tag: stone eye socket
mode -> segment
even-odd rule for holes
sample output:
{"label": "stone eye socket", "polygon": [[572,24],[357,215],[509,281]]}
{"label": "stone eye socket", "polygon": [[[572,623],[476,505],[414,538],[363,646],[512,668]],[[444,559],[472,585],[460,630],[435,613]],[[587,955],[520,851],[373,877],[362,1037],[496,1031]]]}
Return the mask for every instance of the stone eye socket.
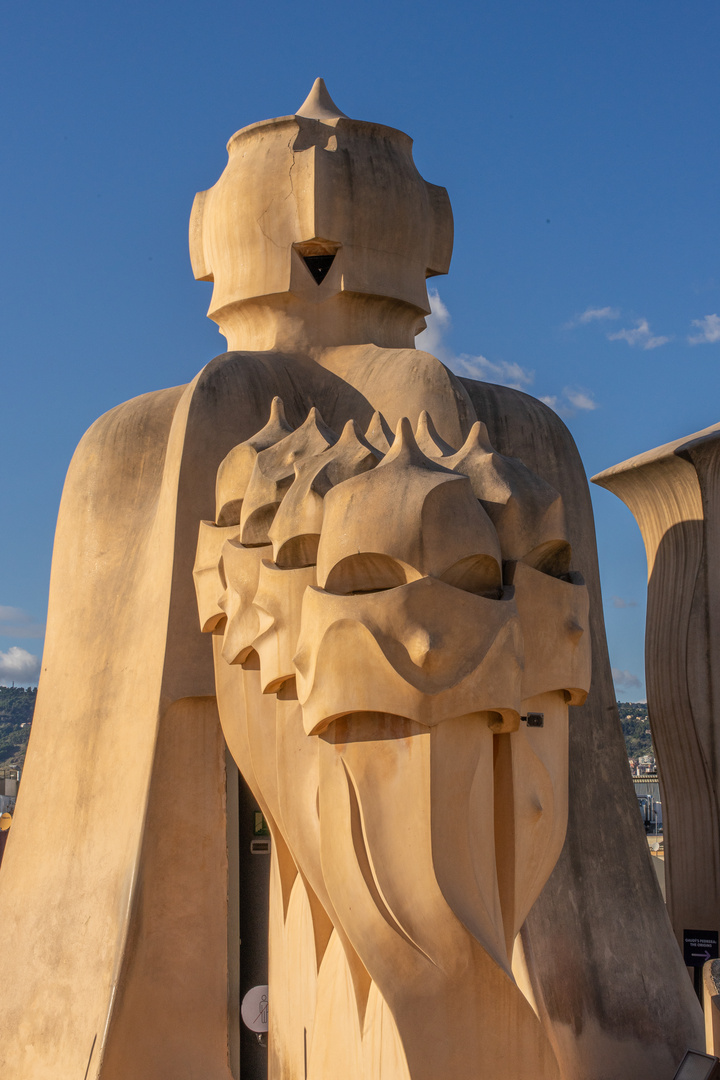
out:
{"label": "stone eye socket", "polygon": [[335,257],[335,253],[324,255],[309,255],[303,257],[305,264],[318,285],[324,280],[331,267]]}
{"label": "stone eye socket", "polygon": [[494,557],[482,554],[465,557],[451,566],[439,576],[440,580],[464,591],[492,599],[499,599],[503,593],[502,573],[501,568]]}
{"label": "stone eye socket", "polygon": [[[385,591],[399,587],[421,578],[422,574],[414,568],[388,555],[370,552],[353,554],[340,561],[329,573],[325,586],[326,591],[339,595],[352,595]],[[503,590],[501,567],[492,556],[482,554],[465,557],[435,576],[444,583],[467,592],[493,599],[499,599]]]}
{"label": "stone eye socket", "polygon": [[317,285],[321,285],[332,266],[336,255],[341,245],[337,242],[316,237],[293,245]]}
{"label": "stone eye socket", "polygon": [[570,569],[572,550],[570,544],[563,540],[550,540],[541,544],[523,557],[524,562],[543,573],[553,577],[566,579]]}
{"label": "stone eye socket", "polygon": [[368,552],[354,554],[343,559],[335,565],[328,575],[325,587],[326,591],[341,595],[350,595],[383,591],[401,586],[420,576],[417,572],[400,561],[384,554]]}

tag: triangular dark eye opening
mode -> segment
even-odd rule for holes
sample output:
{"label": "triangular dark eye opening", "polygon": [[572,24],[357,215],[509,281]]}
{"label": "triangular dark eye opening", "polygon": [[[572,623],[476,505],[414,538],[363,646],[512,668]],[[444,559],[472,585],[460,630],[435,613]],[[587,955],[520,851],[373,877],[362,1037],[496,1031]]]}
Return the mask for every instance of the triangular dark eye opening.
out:
{"label": "triangular dark eye opening", "polygon": [[322,283],[330,269],[335,257],[335,253],[330,254],[303,256],[304,262],[318,285]]}

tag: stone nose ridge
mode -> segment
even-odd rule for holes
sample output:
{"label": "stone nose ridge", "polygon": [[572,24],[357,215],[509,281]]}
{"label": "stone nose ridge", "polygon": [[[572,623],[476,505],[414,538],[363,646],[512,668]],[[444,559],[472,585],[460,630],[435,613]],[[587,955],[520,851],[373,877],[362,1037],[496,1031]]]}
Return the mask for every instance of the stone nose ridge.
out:
{"label": "stone nose ridge", "polygon": [[418,667],[423,667],[432,650],[437,644],[428,632],[428,631],[418,627],[404,642],[406,648],[412,662]]}
{"label": "stone nose ridge", "polygon": [[323,79],[318,77],[315,81],[309,94],[295,115],[314,120],[324,121],[347,117],[335,104],[330,96]]}

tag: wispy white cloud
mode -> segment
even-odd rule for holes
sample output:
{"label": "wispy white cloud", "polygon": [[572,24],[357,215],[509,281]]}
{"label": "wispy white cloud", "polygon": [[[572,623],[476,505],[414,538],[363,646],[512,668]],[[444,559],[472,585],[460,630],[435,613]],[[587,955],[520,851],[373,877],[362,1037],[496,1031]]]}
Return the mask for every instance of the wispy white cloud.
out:
{"label": "wispy white cloud", "polygon": [[567,387],[562,391],[565,398],[575,410],[584,411],[593,411],[599,407],[589,391],[583,389]]}
{"label": "wispy white cloud", "polygon": [[444,352],[443,335],[451,327],[451,317],[448,309],[440,297],[436,289],[430,288],[428,294],[431,309],[431,313],[426,319],[426,329],[416,337],[416,347],[442,359],[439,354]]}
{"label": "wispy white cloud", "polygon": [[539,397],[542,401],[560,415],[566,418],[574,416],[579,411],[591,411],[599,408],[599,404],[595,401],[591,392],[587,390],[575,387],[565,387],[560,395],[546,395]]}
{"label": "wispy white cloud", "polygon": [[7,652],[0,651],[0,685],[6,685],[11,682],[23,684],[33,684],[37,682],[40,670],[40,658],[17,646],[11,646]]}
{"label": "wispy white cloud", "polygon": [[630,608],[634,608],[638,606],[637,601],[631,600],[627,600],[621,597],[615,595],[612,597],[613,607],[619,609]]}
{"label": "wispy white cloud", "polygon": [[22,609],[14,607],[0,605],[0,636],[20,638],[42,638],[46,628],[31,615]]}
{"label": "wispy white cloud", "polygon": [[720,317],[716,314],[706,315],[703,319],[696,320],[692,320],[692,325],[698,328],[700,332],[697,334],[688,335],[687,341],[691,344],[715,343],[720,342]]}
{"label": "wispy white cloud", "polygon": [[565,329],[570,329],[596,321],[612,320],[620,318],[620,310],[607,306],[600,308],[595,308],[589,307],[583,312],[576,315],[565,324]]}
{"label": "wispy white cloud", "polygon": [[[631,346],[637,346],[645,350],[651,350],[659,347],[671,341],[673,337],[654,334],[651,330],[647,318],[633,319],[634,325],[624,328],[612,333],[607,333],[607,338],[612,341],[623,340]],[[606,307],[589,307],[583,312],[575,316],[564,325],[564,329],[570,329],[596,322],[619,319],[622,315],[620,308]],[[710,316],[703,320],[694,322],[693,325],[702,326],[703,332],[693,343],[708,340],[720,340],[720,320],[717,329],[717,338],[710,339],[705,337],[705,324],[707,320],[717,319],[717,316]]]}
{"label": "wispy white cloud", "polygon": [[534,382],[534,372],[524,368],[519,363],[500,360],[492,361],[481,355],[473,355],[465,354],[455,355],[445,346],[444,337],[451,325],[450,312],[435,289],[429,288],[428,295],[432,314],[426,317],[427,328],[416,337],[416,347],[429,352],[440,359],[459,375],[469,378],[492,382],[518,389],[527,389]]}
{"label": "wispy white cloud", "polygon": [[631,346],[638,346],[645,350],[652,350],[669,342],[672,337],[655,335],[651,331],[647,319],[642,318],[635,321],[635,326],[631,329],[626,328],[614,333],[607,335],[609,340],[624,340]]}
{"label": "wispy white cloud", "polygon": [[481,355],[474,356],[463,354],[453,358],[448,362],[457,373],[465,377],[495,383],[516,389],[525,390],[534,383],[535,373],[514,362],[502,361],[492,361]]}
{"label": "wispy white cloud", "polygon": [[[445,345],[444,336],[451,325],[451,314],[435,288],[428,290],[431,313],[426,319],[427,327],[416,339],[416,346],[435,355],[456,373],[464,377],[494,383],[529,392],[535,381],[535,372],[513,361],[491,360],[480,354],[475,355],[465,354],[455,355]],[[594,410],[599,407],[590,391],[576,387],[565,387],[560,394],[540,396],[541,400],[563,416],[568,417],[580,411]],[[591,318],[615,318],[614,309],[587,309],[595,313],[585,318],[587,312],[578,317],[590,322]]]}
{"label": "wispy white cloud", "polygon": [[622,670],[614,667],[611,669],[613,681],[616,687],[626,690],[641,688],[642,684],[641,680],[635,675],[628,670]]}

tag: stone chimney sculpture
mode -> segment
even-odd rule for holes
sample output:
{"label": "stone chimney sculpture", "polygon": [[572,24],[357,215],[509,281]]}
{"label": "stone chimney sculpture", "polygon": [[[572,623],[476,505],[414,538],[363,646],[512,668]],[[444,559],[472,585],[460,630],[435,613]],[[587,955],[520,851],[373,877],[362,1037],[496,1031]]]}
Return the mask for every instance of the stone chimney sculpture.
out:
{"label": "stone chimney sculpture", "polygon": [[[235,758],[271,828],[269,1080],[419,1080],[450,1076],[463,1080],[670,1080],[687,1046],[703,1047],[702,1020],[655,883],[627,771],[604,639],[592,517],[584,472],[570,435],[552,410],[516,390],[462,379],[413,343],[429,312],[426,278],[449,270],[453,223],[447,193],[419,177],[406,134],[342,114],[319,79],[297,114],[244,127],[228,143],[229,163],[216,185],[196,197],[189,230],[193,272],[213,284],[210,312],[230,346],[188,385],[137,397],[98,420],[81,442],[68,474],[56,533],[46,651],[24,781],[0,877],[0,957],[12,993],[0,1015],[0,1066],[12,1080],[229,1080],[237,1076],[237,979],[230,962],[232,843],[226,799]],[[51,827],[61,799],[66,825],[60,835]]]}
{"label": "stone chimney sculpture", "polygon": [[593,482],[614,492],[633,512],[643,535],[648,565],[648,594],[645,659],[648,709],[662,787],[666,857],[667,906],[679,945],[683,947],[685,931],[698,928],[720,931],[720,841],[718,733],[716,714],[719,645],[718,620],[720,593],[716,562],[718,425],[653,449],[608,469],[593,478]]}

